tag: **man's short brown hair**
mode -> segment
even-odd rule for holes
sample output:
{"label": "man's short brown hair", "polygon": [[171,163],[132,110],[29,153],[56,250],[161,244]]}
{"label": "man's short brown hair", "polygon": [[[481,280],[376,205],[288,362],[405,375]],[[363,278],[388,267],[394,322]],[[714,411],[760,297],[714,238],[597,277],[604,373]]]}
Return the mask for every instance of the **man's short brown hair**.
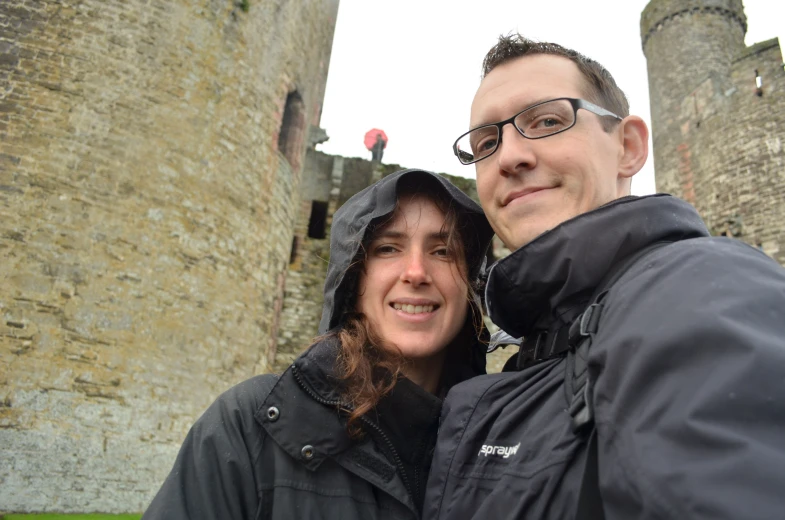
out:
{"label": "man's short brown hair", "polygon": [[[483,79],[496,67],[520,57],[541,54],[560,56],[568,59],[575,63],[585,80],[585,97],[590,101],[614,113],[623,118],[629,115],[629,103],[624,93],[618,86],[610,73],[599,63],[573,50],[554,43],[542,42],[536,42],[516,33],[500,36],[498,41],[486,55],[483,61]],[[603,127],[606,131],[610,131],[618,121],[611,118],[603,118]]]}

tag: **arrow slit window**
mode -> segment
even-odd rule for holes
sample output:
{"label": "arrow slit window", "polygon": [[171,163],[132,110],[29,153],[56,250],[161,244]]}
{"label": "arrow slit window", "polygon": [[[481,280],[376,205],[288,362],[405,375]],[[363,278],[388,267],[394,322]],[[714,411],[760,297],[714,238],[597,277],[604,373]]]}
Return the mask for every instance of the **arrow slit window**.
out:
{"label": "arrow slit window", "polygon": [[296,90],[288,94],[284,110],[281,126],[278,137],[278,150],[287,160],[294,170],[298,169],[300,161],[300,154],[303,144],[305,129],[305,108],[303,100],[301,96]]}
{"label": "arrow slit window", "polygon": [[323,239],[326,237],[326,223],[328,206],[327,202],[313,200],[312,203],[311,211],[308,228],[308,238]]}

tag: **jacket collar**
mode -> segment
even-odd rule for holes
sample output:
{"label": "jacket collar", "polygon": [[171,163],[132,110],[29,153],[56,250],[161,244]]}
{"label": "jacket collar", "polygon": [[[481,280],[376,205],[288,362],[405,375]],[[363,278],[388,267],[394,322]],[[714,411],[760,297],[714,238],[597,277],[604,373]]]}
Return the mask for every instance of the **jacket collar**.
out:
{"label": "jacket collar", "polygon": [[[416,509],[395,467],[391,465],[369,436],[359,441],[351,439],[348,434],[344,417],[338,410],[340,399],[337,380],[334,373],[339,347],[337,339],[329,337],[315,343],[282,374],[278,382],[254,416],[277,445],[311,471],[315,471],[328,459],[332,459],[347,471],[353,473],[394,497],[412,510]],[[277,408],[277,418],[271,422],[268,412],[271,406]],[[304,456],[304,449],[308,445],[312,450],[309,457]]]}
{"label": "jacket collar", "polygon": [[655,242],[676,241],[710,235],[693,207],[684,201],[668,195],[661,194],[644,197],[624,197],[567,221],[552,229],[493,265],[489,273],[486,289],[486,301],[491,320],[501,328],[515,337],[524,337],[536,330],[546,330],[561,322],[578,303],[585,303],[593,291],[612,267],[626,257]]}
{"label": "jacket collar", "polygon": [[333,335],[329,335],[322,340],[315,343],[294,361],[293,367],[307,387],[315,393],[318,399],[337,403],[341,401],[340,389],[342,383],[336,372],[336,365],[340,352],[340,343],[337,337]]}
{"label": "jacket collar", "polygon": [[[338,346],[328,338],[313,345],[283,373],[257,414],[257,418],[271,437],[296,460],[300,461],[311,470],[316,470],[327,457],[332,457],[350,448],[353,443],[346,432],[345,421],[339,410],[341,405],[339,393],[334,387],[332,373]],[[278,416],[271,421],[266,413],[271,406],[278,410]],[[313,447],[313,456],[306,457],[303,453],[304,446]]]}

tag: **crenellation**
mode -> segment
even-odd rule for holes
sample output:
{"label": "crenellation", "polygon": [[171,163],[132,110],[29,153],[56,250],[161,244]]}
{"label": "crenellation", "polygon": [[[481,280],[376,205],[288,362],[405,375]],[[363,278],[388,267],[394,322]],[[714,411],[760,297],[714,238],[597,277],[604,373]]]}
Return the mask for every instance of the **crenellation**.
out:
{"label": "crenellation", "polygon": [[641,37],[644,48],[653,33],[661,31],[669,22],[704,14],[718,15],[738,24],[744,34],[747,29],[746,17],[744,14],[741,0],[660,0],[648,3],[641,16]]}

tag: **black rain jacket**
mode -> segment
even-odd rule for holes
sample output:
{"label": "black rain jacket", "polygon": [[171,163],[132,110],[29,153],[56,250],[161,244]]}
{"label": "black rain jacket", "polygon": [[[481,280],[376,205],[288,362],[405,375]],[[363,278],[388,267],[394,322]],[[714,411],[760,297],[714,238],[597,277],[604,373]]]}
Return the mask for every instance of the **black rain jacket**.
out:
{"label": "black rain jacket", "polygon": [[[597,435],[599,492],[606,519],[769,519],[785,517],[785,270],[760,251],[733,239],[711,237],[692,206],[675,198],[661,195],[620,199],[562,224],[496,263],[489,273],[486,295],[491,319],[515,338],[562,326],[581,312],[598,284],[621,260],[657,242],[671,242],[641,257],[608,291],[588,360]],[[514,372],[481,376],[454,387],[447,396],[425,500],[425,519],[574,519],[588,450],[584,434],[573,432],[567,407],[565,357],[556,357]]]}
{"label": "black rain jacket", "polygon": [[[337,410],[341,399],[335,374],[335,362],[340,346],[335,336],[330,334],[309,348],[281,376],[261,375],[237,385],[219,397],[190,430],[168,478],[144,515],[143,520],[178,520],[315,519],[356,520],[420,518],[411,493],[415,482],[408,482],[389,433],[372,417],[363,423],[369,433],[360,440],[351,439],[347,433],[345,417]],[[356,281],[345,275],[370,227],[390,216],[396,205],[398,187],[402,181],[433,190],[441,190],[461,211],[471,239],[467,247],[471,280],[478,276],[493,233],[479,206],[441,176],[419,170],[406,170],[392,174],[349,199],[335,214],[331,231],[331,255],[325,287],[325,304],[319,333],[340,327],[342,314],[352,307]],[[476,340],[472,357],[444,368],[456,382],[483,373],[485,346]],[[430,442],[432,447],[439,412],[436,408]],[[407,384],[413,388],[415,384],[403,379],[392,392]],[[386,406],[386,410],[400,410],[397,406]]]}

